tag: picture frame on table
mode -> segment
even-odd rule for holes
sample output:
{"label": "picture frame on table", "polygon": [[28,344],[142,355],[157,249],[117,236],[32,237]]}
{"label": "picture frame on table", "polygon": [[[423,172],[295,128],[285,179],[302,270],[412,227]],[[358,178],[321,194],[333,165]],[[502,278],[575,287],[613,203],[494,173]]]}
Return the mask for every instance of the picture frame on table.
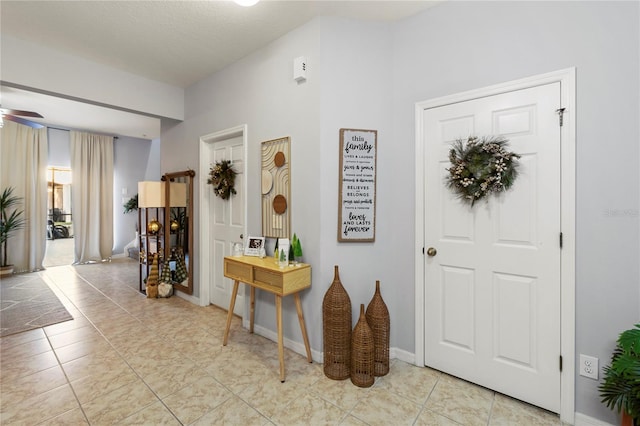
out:
{"label": "picture frame on table", "polygon": [[263,256],[265,245],[264,243],[265,239],[264,237],[249,236],[245,247],[244,254],[248,256],[255,256],[259,257]]}

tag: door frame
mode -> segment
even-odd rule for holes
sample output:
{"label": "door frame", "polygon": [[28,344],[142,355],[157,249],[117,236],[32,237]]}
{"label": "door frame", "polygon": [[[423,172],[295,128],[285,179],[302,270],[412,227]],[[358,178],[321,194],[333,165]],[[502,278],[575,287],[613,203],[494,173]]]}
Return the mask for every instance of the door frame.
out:
{"label": "door frame", "polygon": [[557,71],[419,102],[415,104],[415,236],[414,244],[415,286],[415,362],[417,366],[425,366],[424,342],[425,298],[424,283],[425,279],[424,262],[424,230],[425,210],[424,187],[423,110],[552,83],[560,82],[560,95],[561,107],[565,108],[561,130],[561,230],[563,237],[563,244],[561,252],[560,293],[561,302],[560,325],[562,368],[560,376],[560,419],[570,424],[574,424],[575,408],[575,213],[576,196],[575,192],[576,176],[576,69],[573,67]]}
{"label": "door frame", "polygon": [[[244,212],[244,228],[242,232],[246,236],[247,218],[247,170],[248,144],[247,123],[202,136],[199,143],[199,185],[200,201],[199,210],[200,216],[199,249],[200,291],[199,306],[206,306],[210,305],[210,282],[212,274],[211,262],[205,260],[210,259],[210,239],[211,231],[208,219],[211,215],[210,202],[213,196],[209,190],[207,181],[211,165],[209,160],[216,143],[223,142],[227,140],[242,137],[244,161],[243,171],[245,178],[243,182],[243,203],[245,207]],[[243,306],[243,317],[246,310]]]}

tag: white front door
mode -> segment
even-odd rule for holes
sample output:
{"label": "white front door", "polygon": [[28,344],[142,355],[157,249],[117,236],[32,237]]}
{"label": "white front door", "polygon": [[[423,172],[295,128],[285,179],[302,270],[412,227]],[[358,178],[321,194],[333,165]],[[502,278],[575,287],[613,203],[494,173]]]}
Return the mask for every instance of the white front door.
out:
{"label": "white front door", "polygon": [[[424,257],[425,296],[424,355],[426,365],[555,412],[560,411],[560,230],[560,175],[560,126],[556,110],[560,107],[560,82],[539,86],[423,110],[424,175],[424,228],[425,254],[430,246],[436,249],[436,255]],[[461,203],[444,184],[449,164],[448,153],[453,141],[470,136],[503,136],[509,140],[510,150],[521,155],[519,175],[510,191],[485,201],[481,200],[472,207]]]}
{"label": "white front door", "polygon": [[[234,189],[238,192],[225,201],[214,195],[212,186],[208,185],[210,193],[209,199],[209,228],[210,232],[209,243],[210,262],[212,262],[212,266],[210,286],[210,303],[228,310],[233,285],[233,281],[224,277],[224,257],[232,255],[233,244],[243,241],[245,211],[244,198],[244,155],[243,136],[237,136],[217,142],[212,145],[210,163],[214,165],[221,160],[231,160],[233,169],[237,172]],[[243,292],[239,292],[235,305],[234,313],[242,315],[244,305]]]}

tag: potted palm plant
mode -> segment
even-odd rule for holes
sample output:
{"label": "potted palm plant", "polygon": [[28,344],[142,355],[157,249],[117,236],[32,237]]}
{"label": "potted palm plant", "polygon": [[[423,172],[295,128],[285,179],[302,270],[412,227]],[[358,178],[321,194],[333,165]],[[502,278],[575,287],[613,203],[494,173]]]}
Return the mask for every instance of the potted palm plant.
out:
{"label": "potted palm plant", "polygon": [[640,426],[640,324],[636,324],[634,328],[624,331],[619,335],[616,346],[613,352],[610,365],[603,368],[604,377],[599,386],[600,395],[604,403],[610,408],[622,413],[623,419],[621,424]]}
{"label": "potted palm plant", "polygon": [[8,275],[13,273],[13,265],[8,265],[7,256],[7,244],[10,237],[17,231],[24,228],[25,220],[22,216],[24,211],[17,209],[23,198],[13,195],[14,187],[6,187],[0,196],[0,249],[2,249],[0,271],[0,276]]}

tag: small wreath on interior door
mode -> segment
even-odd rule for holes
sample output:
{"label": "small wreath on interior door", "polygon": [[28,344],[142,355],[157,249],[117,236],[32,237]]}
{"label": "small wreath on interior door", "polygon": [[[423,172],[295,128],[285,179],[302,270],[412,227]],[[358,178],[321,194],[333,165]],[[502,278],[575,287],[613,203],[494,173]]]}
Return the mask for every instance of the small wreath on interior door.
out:
{"label": "small wreath on interior door", "polygon": [[449,159],[452,166],[446,170],[450,173],[446,178],[446,185],[458,196],[460,200],[473,206],[478,201],[493,193],[498,193],[508,190],[513,184],[518,174],[519,161],[520,155],[508,150],[509,146],[507,139],[501,136],[495,137],[485,137],[479,138],[471,135],[467,140],[459,139],[454,142],[449,153]]}
{"label": "small wreath on interior door", "polygon": [[234,195],[238,192],[234,189],[236,174],[237,174],[233,168],[230,160],[223,160],[216,163],[215,166],[210,168],[209,178],[208,178],[207,183],[213,185],[215,195],[225,200],[229,199],[232,194]]}

